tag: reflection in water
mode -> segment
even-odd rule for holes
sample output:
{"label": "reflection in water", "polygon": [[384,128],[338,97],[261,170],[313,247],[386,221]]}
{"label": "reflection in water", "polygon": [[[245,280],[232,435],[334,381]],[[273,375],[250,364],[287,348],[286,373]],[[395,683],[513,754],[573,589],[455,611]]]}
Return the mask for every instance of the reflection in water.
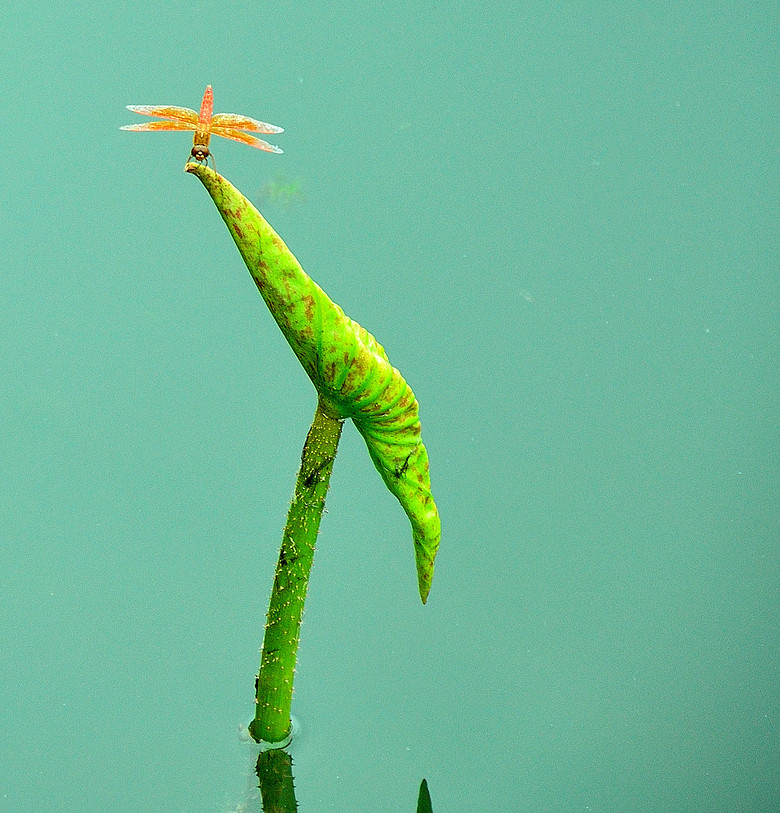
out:
{"label": "reflection in water", "polygon": [[[284,749],[270,749],[259,752],[255,769],[257,780],[257,786],[252,788],[243,801],[232,809],[231,813],[297,813],[298,808],[294,790],[294,782],[292,770],[292,756]],[[433,813],[431,798],[426,779],[423,779],[420,785],[416,809],[418,813]]]}
{"label": "reflection in water", "polygon": [[301,178],[290,178],[282,173],[277,173],[272,180],[263,185],[258,192],[257,199],[262,204],[272,203],[286,209],[300,203],[305,203],[306,199],[303,189],[303,183]]}
{"label": "reflection in water", "polygon": [[256,768],[264,813],[295,813],[297,809],[297,803],[295,797],[292,770],[292,757],[287,751],[280,749],[263,751],[259,754]]}

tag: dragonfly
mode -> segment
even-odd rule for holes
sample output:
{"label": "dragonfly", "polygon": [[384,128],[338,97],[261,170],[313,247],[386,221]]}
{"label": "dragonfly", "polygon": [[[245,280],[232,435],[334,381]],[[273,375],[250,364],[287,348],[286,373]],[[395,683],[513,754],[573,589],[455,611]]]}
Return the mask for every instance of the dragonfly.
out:
{"label": "dragonfly", "polygon": [[210,155],[209,142],[212,134],[239,142],[272,153],[283,153],[282,149],[247,133],[275,134],[283,132],[283,128],[256,120],[239,114],[227,113],[213,114],[213,95],[212,86],[208,84],[203,97],[199,113],[194,110],[184,107],[160,105],[128,105],[127,110],[164,120],[132,125],[124,125],[119,129],[133,131],[195,131],[191,155],[197,162],[206,162]]}

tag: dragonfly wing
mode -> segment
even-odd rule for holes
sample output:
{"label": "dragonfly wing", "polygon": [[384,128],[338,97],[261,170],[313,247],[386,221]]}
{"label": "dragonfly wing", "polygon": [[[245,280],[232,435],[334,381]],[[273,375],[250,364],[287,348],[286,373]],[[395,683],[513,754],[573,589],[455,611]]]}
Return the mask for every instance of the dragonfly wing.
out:
{"label": "dragonfly wing", "polygon": [[237,130],[220,126],[214,126],[212,123],[211,133],[218,136],[236,141],[259,149],[273,153],[281,153],[284,151],[276,146],[272,145],[265,141]]}
{"label": "dragonfly wing", "polygon": [[169,120],[165,121],[159,121],[147,122],[139,124],[121,126],[119,129],[133,131],[192,131],[196,129],[197,122],[188,122]]}
{"label": "dragonfly wing", "polygon": [[217,126],[229,127],[241,130],[266,134],[275,134],[283,132],[283,128],[270,124],[255,120],[251,118],[237,114],[227,113],[220,113],[213,116],[212,121],[212,127],[219,127]]}
{"label": "dragonfly wing", "polygon": [[170,120],[188,122],[196,125],[198,121],[198,113],[191,109],[183,107],[171,106],[150,106],[128,105],[127,109],[140,114]]}

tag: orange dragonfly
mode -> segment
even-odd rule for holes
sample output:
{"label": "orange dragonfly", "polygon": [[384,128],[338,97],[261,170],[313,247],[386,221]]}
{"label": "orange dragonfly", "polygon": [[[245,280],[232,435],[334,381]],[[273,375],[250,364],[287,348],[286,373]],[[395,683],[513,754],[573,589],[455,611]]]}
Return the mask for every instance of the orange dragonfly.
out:
{"label": "orange dragonfly", "polygon": [[205,90],[199,113],[189,108],[173,106],[148,106],[128,105],[127,109],[140,114],[160,118],[165,120],[123,126],[119,129],[133,131],[195,131],[191,153],[192,158],[199,162],[207,161],[210,154],[208,147],[211,134],[236,141],[271,153],[283,153],[281,148],[241,131],[246,131],[267,134],[283,133],[283,128],[255,120],[238,114],[228,113],[219,113],[213,116],[213,94],[211,84]]}

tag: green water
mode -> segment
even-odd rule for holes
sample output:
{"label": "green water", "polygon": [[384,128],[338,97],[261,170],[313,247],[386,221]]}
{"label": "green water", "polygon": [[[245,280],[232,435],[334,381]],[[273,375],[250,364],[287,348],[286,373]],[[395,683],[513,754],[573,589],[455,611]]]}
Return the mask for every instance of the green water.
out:
{"label": "green water", "polygon": [[[313,390],[263,305],[223,225],[197,181],[181,172],[191,144],[186,133],[121,133],[131,103],[197,106],[207,83],[214,85],[215,110],[239,112],[283,126],[280,157],[219,140],[211,143],[219,171],[255,200],[317,282],[380,341],[417,394],[444,533],[429,605],[419,603],[408,521],[376,475],[355,427],[345,427],[315,557],[293,703],[303,731],[294,748],[295,787],[301,813],[413,812],[425,776],[436,813],[467,811],[589,813],[767,811],[780,805],[778,718],[778,150],[776,4],[646,3],[315,3],[252,2],[10,5],[3,11],[3,283],[0,288],[0,811],[235,811],[249,798],[251,754],[236,732],[252,715],[253,682],[278,544],[314,402]],[[279,177],[295,180],[294,199],[267,197]]]}

